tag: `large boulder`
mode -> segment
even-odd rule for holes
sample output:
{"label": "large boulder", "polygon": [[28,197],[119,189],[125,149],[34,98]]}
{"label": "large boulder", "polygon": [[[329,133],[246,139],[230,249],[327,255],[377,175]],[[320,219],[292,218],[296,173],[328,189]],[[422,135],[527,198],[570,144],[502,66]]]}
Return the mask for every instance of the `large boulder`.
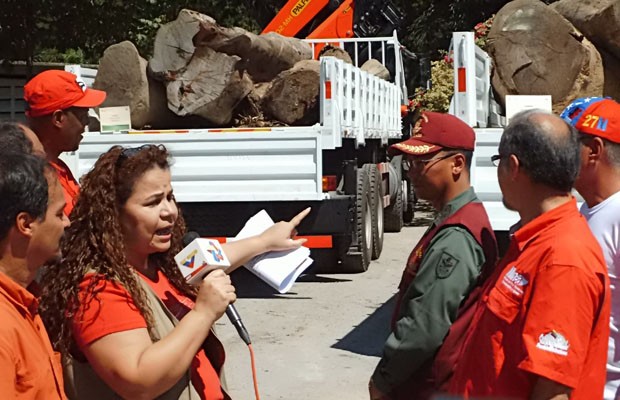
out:
{"label": "large boulder", "polygon": [[494,62],[492,81],[493,86],[498,95],[500,102],[504,101],[505,95],[514,94],[551,94],[554,112],[560,112],[576,97],[599,96],[603,95],[604,75],[601,56],[592,43],[587,40],[571,23],[554,10],[538,0],[515,0],[503,7],[496,16],[488,40],[488,50]]}
{"label": "large boulder", "polygon": [[561,0],[552,4],[551,7],[562,15],[567,19],[601,50],[605,50],[620,58],[620,1],[616,0]]}

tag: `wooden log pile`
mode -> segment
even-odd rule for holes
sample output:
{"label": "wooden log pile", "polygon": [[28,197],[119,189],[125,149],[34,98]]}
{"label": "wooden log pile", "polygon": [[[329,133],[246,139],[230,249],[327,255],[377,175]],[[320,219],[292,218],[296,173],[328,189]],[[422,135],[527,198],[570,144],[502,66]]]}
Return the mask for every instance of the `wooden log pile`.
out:
{"label": "wooden log pile", "polygon": [[[212,17],[189,10],[182,10],[176,20],[162,26],[158,31],[154,42],[153,55],[148,61],[141,57],[134,45],[127,41],[109,47],[102,57],[94,86],[107,92],[107,99],[103,106],[129,105],[131,109],[132,127],[136,129],[152,129],[241,126],[305,125],[319,122],[319,62],[314,60],[311,47],[299,39],[286,37],[273,33],[257,35],[237,27],[228,28],[218,25]],[[349,55],[339,49],[331,49],[332,53],[346,59]]]}

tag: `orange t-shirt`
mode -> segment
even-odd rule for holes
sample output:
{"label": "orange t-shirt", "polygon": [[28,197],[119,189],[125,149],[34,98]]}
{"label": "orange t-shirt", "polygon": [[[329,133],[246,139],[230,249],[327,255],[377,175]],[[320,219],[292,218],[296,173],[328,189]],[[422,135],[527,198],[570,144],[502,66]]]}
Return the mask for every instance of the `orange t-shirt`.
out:
{"label": "orange t-shirt", "polygon": [[53,166],[57,173],[59,181],[63,189],[66,203],[64,210],[66,216],[69,216],[77,200],[77,197],[79,193],[79,184],[71,172],[69,168],[62,160],[59,159],[49,163]]}
{"label": "orange t-shirt", "polygon": [[57,399],[65,399],[60,354],[53,351],[48,335],[37,312],[38,303],[34,295],[1,272],[0,274],[0,397],[4,399],[34,399],[38,400]]}
{"label": "orange t-shirt", "polygon": [[[146,321],[135,305],[130,295],[124,287],[114,282],[106,281],[100,281],[95,289],[97,293],[95,300],[87,304],[81,303],[73,325],[73,335],[80,350],[89,344],[109,334],[129,330],[147,327]],[[220,385],[219,377],[202,348],[196,355],[192,363],[192,383],[200,395],[201,399],[212,400],[224,400]],[[193,301],[182,294],[173,286],[161,271],[159,271],[156,283],[143,277],[170,311],[179,319],[193,307]],[[80,286],[80,291],[83,296],[94,275],[86,275]]]}
{"label": "orange t-shirt", "polygon": [[450,393],[468,397],[498,396],[504,398],[529,398],[538,375],[572,388],[571,400],[601,399],[605,382],[610,309],[610,291],[605,262],[598,244],[591,233],[585,220],[578,212],[575,199],[534,219],[515,233],[508,251],[485,286],[483,294],[465,338],[465,345],[450,384]]}

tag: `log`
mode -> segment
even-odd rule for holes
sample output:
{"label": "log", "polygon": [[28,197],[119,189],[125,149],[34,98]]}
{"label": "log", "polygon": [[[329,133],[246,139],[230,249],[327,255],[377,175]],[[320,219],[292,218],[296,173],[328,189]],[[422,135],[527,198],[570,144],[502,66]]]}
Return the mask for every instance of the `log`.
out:
{"label": "log", "polygon": [[181,116],[190,115],[196,115],[206,119],[216,125],[226,125],[230,123],[234,109],[241,100],[252,90],[253,84],[248,74],[237,68],[238,58],[219,53],[207,47],[197,47],[191,60],[184,70],[172,76],[167,84],[167,97],[169,102],[168,106],[174,113]]}
{"label": "log", "polygon": [[244,60],[245,66],[255,82],[269,82],[281,72],[294,66],[298,61],[312,59],[311,47],[306,43],[298,39],[284,36],[273,32],[262,35],[257,35],[237,27],[229,28],[220,26],[211,18],[200,18],[200,29],[194,40],[197,46],[205,46],[219,52],[238,57]]}
{"label": "log", "polygon": [[390,78],[390,73],[388,69],[382,64],[377,60],[371,58],[364,63],[360,68],[362,70],[367,72],[387,81],[389,81],[391,77]]}
{"label": "log", "polygon": [[169,78],[185,68],[192,58],[196,48],[193,42],[193,38],[200,30],[200,22],[204,20],[212,20],[212,18],[194,11],[183,9],[180,12],[176,20],[164,25],[159,28],[155,38],[152,58],[148,61],[149,74],[156,79],[166,82]]}
{"label": "log", "polygon": [[234,107],[252,90],[252,80],[245,72],[240,58],[219,53],[196,42],[204,24],[216,24],[212,17],[189,10],[182,10],[176,20],[161,27],[156,35],[153,56],[149,61],[149,73],[154,79],[158,79],[165,83],[169,109],[179,116],[195,115],[205,119],[212,125],[228,125],[231,121]]}
{"label": "log", "polygon": [[596,45],[597,49],[606,51],[620,59],[620,2],[617,0],[561,0],[552,4],[551,7],[565,17],[591,41]]}
{"label": "log", "polygon": [[[146,72],[147,61],[140,56],[135,46],[129,40],[108,47],[100,60],[97,74],[93,87],[107,92],[107,97],[101,107],[124,106],[130,106],[132,129],[139,129],[198,128],[210,124],[205,119],[198,117],[179,117],[168,109],[166,93],[164,85],[148,76]],[[100,129],[99,122],[92,121],[89,125],[89,131],[96,131]]]}
{"label": "log", "polygon": [[602,57],[605,75],[604,90],[604,96],[612,97],[615,101],[620,101],[620,58],[616,57],[615,55],[604,50],[600,51]]}
{"label": "log", "polygon": [[494,62],[492,83],[500,102],[504,102],[505,94],[551,94],[554,112],[559,113],[573,100],[578,97],[599,96],[603,94],[604,77],[601,57],[595,47],[561,15],[538,0],[515,0],[503,7],[496,16],[488,38],[488,50]]}
{"label": "log", "polygon": [[327,44],[323,47],[319,53],[319,58],[325,56],[329,56],[337,58],[349,64],[353,64],[351,57],[344,49]]}
{"label": "log", "polygon": [[267,115],[289,125],[303,125],[316,123],[319,119],[319,102],[320,62],[315,60],[304,60],[295,64],[292,68],[281,73],[271,82],[262,103],[262,108]]}

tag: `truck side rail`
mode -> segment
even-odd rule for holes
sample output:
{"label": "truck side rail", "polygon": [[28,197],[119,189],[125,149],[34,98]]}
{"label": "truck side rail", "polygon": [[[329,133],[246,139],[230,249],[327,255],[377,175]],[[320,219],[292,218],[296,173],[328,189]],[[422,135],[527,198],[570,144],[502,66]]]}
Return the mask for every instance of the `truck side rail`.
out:
{"label": "truck side rail", "polygon": [[401,104],[405,104],[408,98],[408,94],[407,89],[402,58],[402,54],[400,50],[402,46],[398,40],[396,30],[394,30],[392,36],[382,37],[356,38],[320,39],[304,39],[304,41],[310,44],[312,48],[313,54],[317,54],[315,50],[318,46],[330,45],[339,47],[343,49],[347,46],[353,46],[353,52],[352,60],[354,65],[359,68],[369,59],[372,58],[373,52],[380,49],[381,58],[377,60],[385,66],[388,60],[387,55],[392,53],[394,58],[395,68],[393,79],[395,84],[401,91]]}
{"label": "truck side rail", "polygon": [[356,148],[365,145],[365,139],[380,139],[382,144],[386,146],[388,139],[401,137],[401,117],[400,112],[401,92],[397,86],[364,71],[335,57],[322,57],[320,61],[320,123],[323,128],[325,137],[323,143],[324,149],[333,149],[342,146],[342,138],[354,138]]}
{"label": "truck side rail", "polygon": [[473,127],[487,128],[490,118],[496,122],[499,118],[490,112],[491,92],[491,84],[490,79],[492,62],[490,56],[476,45],[473,32],[454,32],[451,45],[453,51],[454,67],[454,95],[451,113]]}

